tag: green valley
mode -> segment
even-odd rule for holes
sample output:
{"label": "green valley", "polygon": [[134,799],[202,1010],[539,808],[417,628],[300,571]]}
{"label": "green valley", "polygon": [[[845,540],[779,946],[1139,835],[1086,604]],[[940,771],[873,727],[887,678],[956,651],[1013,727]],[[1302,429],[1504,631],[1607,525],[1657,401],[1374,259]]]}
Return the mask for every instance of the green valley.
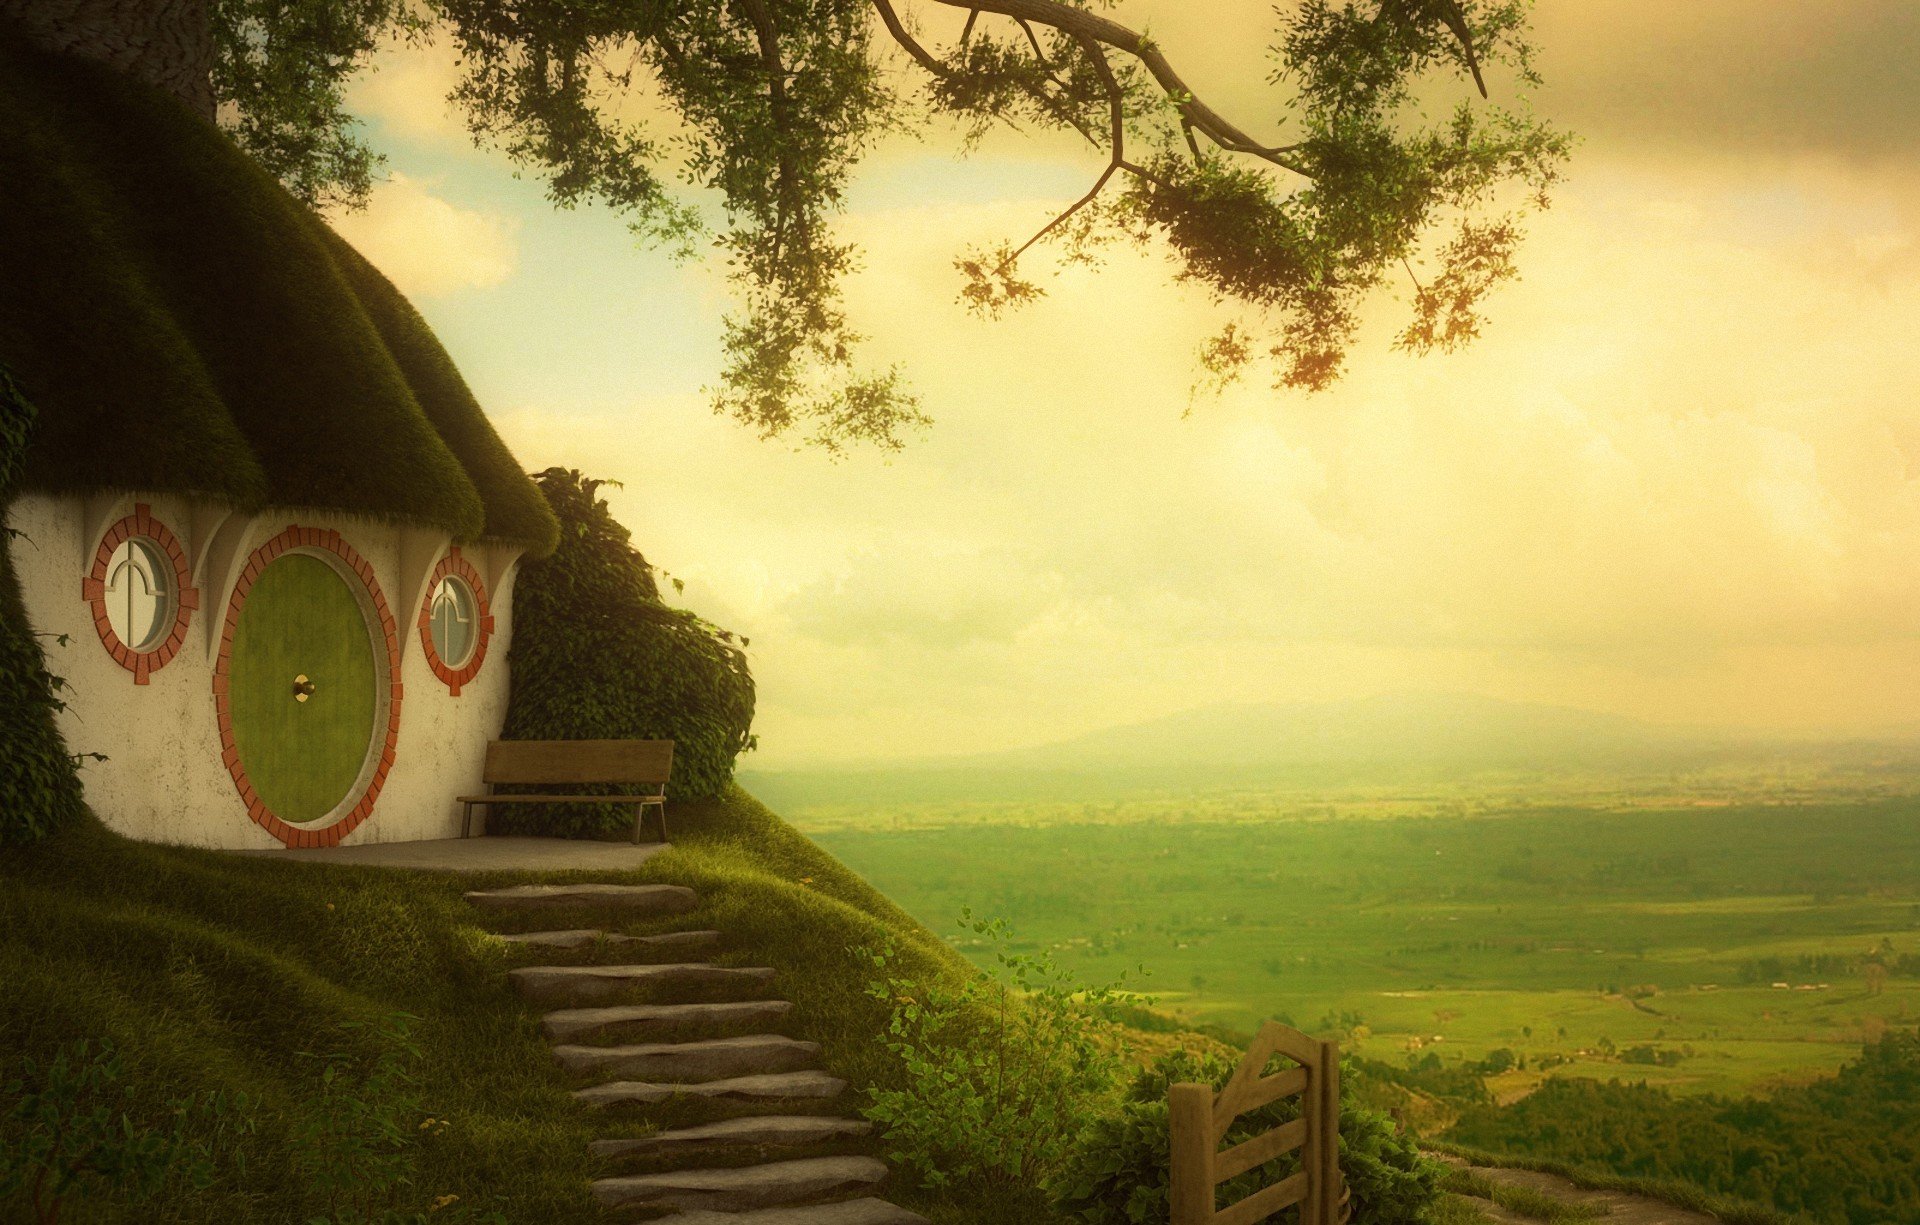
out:
{"label": "green valley", "polygon": [[1397,1065],[1477,1066],[1500,1100],[1519,1099],[1549,1075],[1642,1081],[1684,1093],[1742,1094],[1833,1073],[1872,1037],[1920,1017],[1920,806],[1912,799],[1628,809],[1517,807],[1460,816],[1455,805],[1361,803],[1308,816],[1284,798],[1244,794],[1192,804],[1156,799],[970,805],[966,824],[940,824],[908,804],[873,809],[863,823],[845,806],[794,813],[819,842],[936,930],[949,931],[962,908],[1008,919],[1020,937],[1093,982],[1144,966],[1144,991],[1181,1019],[1244,1033],[1270,1015],[1343,1038],[1353,1053]]}

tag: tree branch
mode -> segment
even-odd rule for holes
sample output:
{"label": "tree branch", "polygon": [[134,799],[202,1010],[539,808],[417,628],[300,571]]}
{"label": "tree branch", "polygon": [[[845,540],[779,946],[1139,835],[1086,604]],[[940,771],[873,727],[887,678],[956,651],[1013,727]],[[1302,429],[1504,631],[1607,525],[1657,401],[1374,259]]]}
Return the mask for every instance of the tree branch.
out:
{"label": "tree branch", "polygon": [[[1487,97],[1488,93],[1473,44],[1471,30],[1455,0],[1437,0],[1441,17],[1463,48],[1467,66],[1482,97]],[[1392,18],[1406,19],[1407,0],[1384,0],[1373,24],[1377,25]]]}
{"label": "tree branch", "polygon": [[[906,28],[889,0],[872,0],[889,34],[915,61],[932,74],[944,78],[952,75],[952,70],[942,61],[931,54]],[[970,17],[968,28],[972,29]]]}
{"label": "tree branch", "polygon": [[774,263],[778,263],[790,212],[797,211],[804,215],[804,208],[794,210],[791,206],[799,191],[797,172],[785,140],[792,127],[790,110],[786,88],[786,71],[780,55],[777,27],[763,0],[738,0],[754,29],[763,64],[769,76],[769,103],[779,149],[776,161],[780,181],[776,194],[778,201],[774,230]]}
{"label": "tree branch", "polygon": [[1115,173],[1124,168],[1132,168],[1125,158],[1124,139],[1124,93],[1101,47],[1091,38],[1075,35],[1077,40],[1100,74],[1110,101],[1110,160],[1091,188],[1079,199],[1053,219],[1001,262],[999,269],[1003,272],[1012,266],[1024,252],[1095,200]]}
{"label": "tree branch", "polygon": [[[872,0],[890,36],[916,61],[931,74],[942,79],[950,79],[957,73],[953,68],[935,56],[908,31],[889,0]],[[1077,131],[1091,143],[1099,142],[1071,111],[1040,89],[1028,90],[1041,105]],[[1067,88],[1054,73],[1030,27],[1022,20],[1020,25],[1026,32],[1038,62],[1050,81],[1065,93]],[[975,8],[970,13],[961,37],[963,42],[971,32],[980,10]]]}
{"label": "tree branch", "polygon": [[1252,155],[1304,176],[1307,170],[1286,156],[1297,146],[1269,146],[1261,144],[1200,100],[1188,87],[1153,41],[1105,17],[1053,0],[933,0],[944,5],[994,13],[1022,21],[1030,21],[1115,48],[1138,59],[1197,131],[1225,150]]}

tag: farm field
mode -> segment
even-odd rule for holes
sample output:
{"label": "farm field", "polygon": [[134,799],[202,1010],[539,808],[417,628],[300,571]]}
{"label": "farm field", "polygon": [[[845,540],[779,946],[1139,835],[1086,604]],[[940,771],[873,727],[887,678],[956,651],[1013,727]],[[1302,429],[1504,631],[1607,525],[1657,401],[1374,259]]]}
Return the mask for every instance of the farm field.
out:
{"label": "farm field", "polygon": [[[1500,1100],[1521,1098],[1547,1074],[1644,1081],[1683,1093],[1745,1094],[1830,1074],[1886,1027],[1920,1022],[1920,808],[1916,799],[1678,807],[1480,809],[1370,799],[1351,815],[1303,815],[1297,802],[1276,798],[1262,820],[1258,795],[1180,804],[1167,800],[968,805],[965,821],[941,822],[908,806],[794,812],[816,840],[937,931],[954,932],[961,909],[1009,920],[1022,947],[1048,950],[1085,981],[1108,981],[1144,967],[1143,987],[1162,1011],[1244,1033],[1269,1016],[1343,1039],[1356,1054],[1399,1064],[1434,1056],[1449,1067],[1511,1050],[1517,1066],[1488,1080]],[[1895,968],[1871,982],[1867,954]]]}

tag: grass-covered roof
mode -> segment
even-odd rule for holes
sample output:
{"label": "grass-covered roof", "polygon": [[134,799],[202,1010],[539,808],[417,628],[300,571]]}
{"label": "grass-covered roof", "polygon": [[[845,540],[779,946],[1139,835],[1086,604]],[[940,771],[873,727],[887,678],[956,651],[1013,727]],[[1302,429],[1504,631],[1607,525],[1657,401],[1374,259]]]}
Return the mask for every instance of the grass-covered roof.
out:
{"label": "grass-covered roof", "polygon": [[162,490],[216,497],[249,509],[272,505],[327,508],[443,527],[463,541],[498,540],[550,552],[558,529],[549,507],[490,426],[452,362],[418,314],[381,274],[214,128],[171,97],[86,61],[31,52],[0,36],[0,357],[42,412],[24,480],[27,487],[62,492]]}

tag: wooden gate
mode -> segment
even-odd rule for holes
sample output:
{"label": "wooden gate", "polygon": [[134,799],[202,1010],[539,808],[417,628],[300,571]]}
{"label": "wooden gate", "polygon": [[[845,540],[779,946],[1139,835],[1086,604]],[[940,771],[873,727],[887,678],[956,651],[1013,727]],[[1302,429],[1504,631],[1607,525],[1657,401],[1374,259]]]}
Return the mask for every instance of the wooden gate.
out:
{"label": "wooden gate", "polygon": [[[1251,1225],[1298,1204],[1300,1225],[1346,1225],[1349,1203],[1338,1163],[1339,1058],[1337,1042],[1316,1040],[1291,1027],[1270,1021],[1263,1027],[1243,1061],[1217,1096],[1210,1085],[1176,1084],[1170,1090],[1172,1225]],[[1225,1208],[1215,1211],[1217,1185],[1295,1150],[1300,1150],[1300,1171]],[[1237,1117],[1294,1094],[1301,1097],[1300,1117],[1222,1152],[1218,1146]],[[1297,1065],[1267,1076],[1262,1073],[1276,1054]]]}

